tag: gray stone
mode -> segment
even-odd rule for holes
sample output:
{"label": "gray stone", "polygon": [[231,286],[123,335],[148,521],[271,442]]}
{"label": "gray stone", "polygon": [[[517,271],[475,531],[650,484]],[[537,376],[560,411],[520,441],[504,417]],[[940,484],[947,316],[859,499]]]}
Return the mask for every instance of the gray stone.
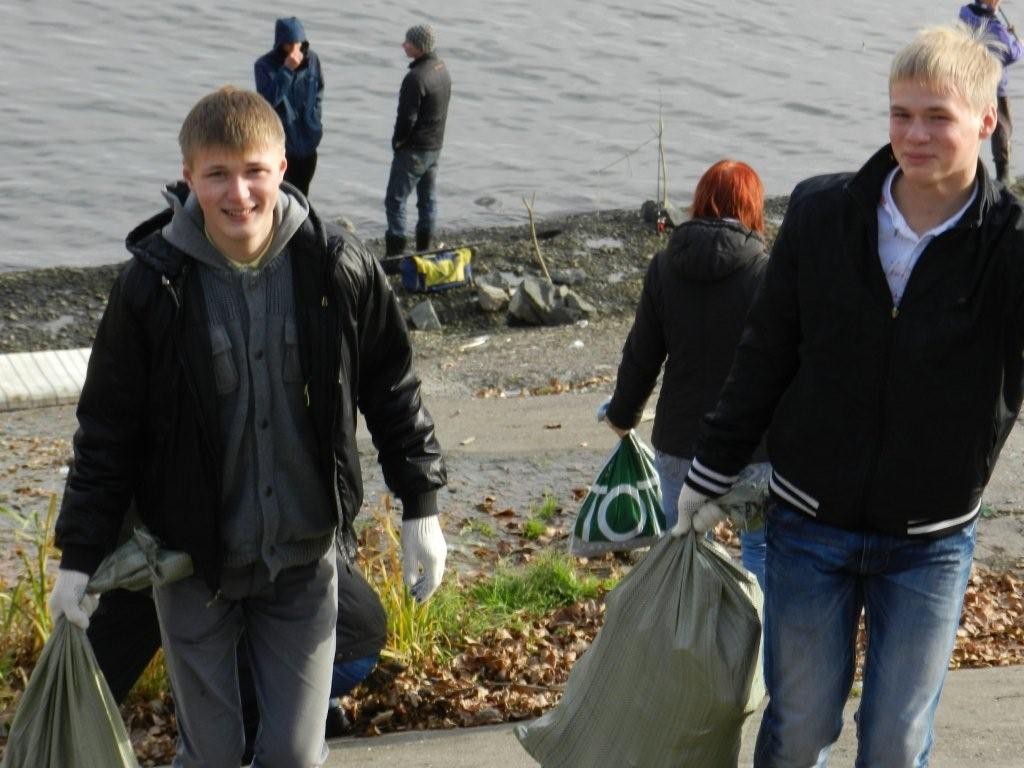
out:
{"label": "gray stone", "polygon": [[592,238],[585,241],[586,247],[592,251],[599,251],[605,253],[615,253],[623,250],[624,246],[623,242],[617,238],[609,237],[602,237],[600,238]]}
{"label": "gray stone", "polygon": [[409,319],[414,328],[421,330],[441,330],[442,326],[430,299],[426,299],[414,307],[410,312]]}
{"label": "gray stone", "polygon": [[491,272],[484,275],[477,276],[476,283],[486,283],[492,286],[511,291],[518,287],[522,282],[524,278],[522,276],[510,271],[503,270],[496,272]]}
{"label": "gray stone", "polygon": [[509,305],[510,297],[508,293],[504,288],[485,282],[478,282],[476,287],[479,305],[482,310],[488,312],[498,312],[503,310]]}
{"label": "gray stone", "polygon": [[593,308],[565,286],[556,286],[543,279],[536,277],[527,277],[513,295],[509,307],[510,316],[525,324],[550,326],[570,324],[582,318],[585,313],[581,307],[586,305],[592,313]]}
{"label": "gray stone", "polygon": [[569,291],[565,299],[566,306],[572,310],[580,313],[585,316],[592,316],[597,313],[597,309],[591,304],[574,292]]}
{"label": "gray stone", "polygon": [[557,284],[572,286],[581,284],[587,280],[587,272],[581,268],[567,268],[551,270],[551,277],[553,282]]}

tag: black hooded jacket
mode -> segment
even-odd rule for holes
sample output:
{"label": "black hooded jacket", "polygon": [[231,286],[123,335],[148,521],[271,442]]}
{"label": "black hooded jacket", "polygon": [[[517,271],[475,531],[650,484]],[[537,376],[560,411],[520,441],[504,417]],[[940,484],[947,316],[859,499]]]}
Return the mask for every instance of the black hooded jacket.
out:
{"label": "black hooded jacket", "polygon": [[[194,259],[165,241],[160,231],[172,216],[169,208],[133,230],[126,243],[134,256],[117,277],[96,336],[77,412],[79,426],[74,439],[74,455],[56,528],[56,543],[62,550],[61,567],[92,574],[104,555],[115,547],[129,502],[135,498],[141,519],[166,547],[190,553],[197,574],[216,592],[222,561],[220,537],[221,474],[216,389],[204,299]],[[447,482],[445,468],[431,417],[422,404],[408,336],[396,299],[380,266],[355,237],[334,227],[327,229],[313,210],[288,244],[292,266],[300,361],[310,418],[315,431],[321,479],[336,508],[346,556],[355,557],[353,521],[361,505],[363,489],[356,440],[356,407],[364,414],[388,487],[402,499],[405,519],[437,514],[436,490]],[[180,184],[177,191],[183,200],[187,190]]]}
{"label": "black hooded jacket", "polygon": [[[666,249],[656,255],[649,266],[634,323],[624,346],[615,391],[606,416],[612,424],[624,428],[636,426],[654,386],[664,361],[665,373],[657,405],[652,441],[659,451],[686,458],[692,458],[701,418],[714,407],[729,370],[749,308],[767,262],[765,244],[759,235],[734,221],[719,219],[696,219],[685,223],[673,232]],[[763,453],[754,459],[763,460]]]}

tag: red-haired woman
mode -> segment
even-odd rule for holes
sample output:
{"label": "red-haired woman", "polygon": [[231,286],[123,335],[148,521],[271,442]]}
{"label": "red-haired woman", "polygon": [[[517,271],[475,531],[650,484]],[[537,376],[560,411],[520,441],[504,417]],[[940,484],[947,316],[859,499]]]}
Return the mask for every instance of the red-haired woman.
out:
{"label": "red-haired woman", "polygon": [[[723,159],[710,167],[699,180],[691,210],[692,218],[673,231],[665,250],[656,254],[649,266],[633,326],[625,342],[614,394],[604,414],[613,430],[621,436],[638,423],[664,363],[664,377],[656,408],[652,439],[668,527],[676,523],[678,497],[692,458],[702,416],[715,406],[744,326],[746,316],[768,260],[764,241],[763,186],[756,172],[745,163]],[[741,532],[743,563],[764,584],[764,534],[762,529]],[[767,476],[767,465],[752,466],[749,474],[756,478]],[[766,461],[763,445],[752,459],[760,464]]]}

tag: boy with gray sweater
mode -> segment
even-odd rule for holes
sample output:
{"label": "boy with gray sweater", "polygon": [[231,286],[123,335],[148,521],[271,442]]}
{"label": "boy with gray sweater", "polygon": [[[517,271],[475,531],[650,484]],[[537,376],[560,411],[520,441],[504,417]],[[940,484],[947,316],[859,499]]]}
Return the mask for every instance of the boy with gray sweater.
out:
{"label": "boy with gray sweater", "polygon": [[436,492],[447,480],[431,418],[421,403],[408,334],[387,279],[359,241],[323,223],[301,193],[283,181],[286,165],[282,123],[260,95],[227,86],[197,102],[180,130],[184,182],[166,189],[169,208],[136,228],[126,242],[133,256],[116,281],[99,327],[77,413],[74,457],[55,534],[63,559],[50,600],[51,614],[87,628],[89,600],[83,598],[89,575],[115,545],[128,504],[134,497],[142,520],[166,547],[189,553],[196,569],[193,577],[153,590],[180,731],[174,767],[237,765],[244,745],[235,649],[243,631],[247,639],[261,718],[253,766],[321,765],[327,754],[322,731],[331,683],[337,609],[335,529],[346,559],[355,555],[353,521],[363,497],[355,435],[357,406],[366,418],[388,485],[402,501],[404,572],[416,599],[426,600],[441,580],[447,547],[437,517]]}

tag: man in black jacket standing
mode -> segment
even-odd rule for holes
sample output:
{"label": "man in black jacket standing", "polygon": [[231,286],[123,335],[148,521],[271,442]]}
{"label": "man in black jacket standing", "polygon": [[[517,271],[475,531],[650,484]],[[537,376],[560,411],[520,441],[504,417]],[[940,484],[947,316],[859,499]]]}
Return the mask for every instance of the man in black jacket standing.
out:
{"label": "man in black jacket standing", "polygon": [[134,501],[142,521],[166,548],[190,554],[195,575],[153,590],[180,734],[173,768],[239,765],[244,744],[236,655],[239,638],[245,634],[262,721],[255,745],[256,765],[320,766],[327,755],[323,735],[334,659],[337,600],[336,545],[347,562],[355,556],[354,519],[362,503],[362,486],[356,438],[356,408],[364,414],[389,488],[402,500],[403,569],[413,597],[423,601],[439,586],[447,549],[438,520],[437,491],[447,480],[431,417],[423,407],[406,326],[385,274],[356,238],[324,224],[302,194],[282,180],[286,167],[284,130],[274,110],[260,94],[227,86],[203,98],[190,111],[179,132],[184,181],[165,190],[167,208],[128,234],[132,258],[117,277],[98,329],[78,409],[74,454],[54,537],[63,557],[50,600],[51,614],[85,629],[89,623],[88,577],[117,542],[130,502]]}
{"label": "man in black jacket standing", "polygon": [[393,158],[385,199],[387,222],[385,256],[396,256],[406,251],[405,209],[407,197],[416,189],[418,215],[415,246],[419,252],[428,250],[435,230],[437,217],[436,178],[440,153],[443,144],[451,87],[451,81],[446,65],[435,53],[436,35],[431,25],[416,25],[408,29],[402,46],[407,56],[413,60],[401,86],[395,126],[392,138]]}
{"label": "man in black jacket standing", "polygon": [[811,178],[795,188],[726,384],[705,424],[679,503],[678,535],[706,529],[722,516],[711,500],[726,492],[767,429],[773,501],[766,522],[765,673],[769,699],[757,739],[754,766],[823,766],[843,724],[843,710],[854,680],[857,627],[863,610],[867,631],[866,661],[857,717],[858,765],[897,768],[927,765],[933,741],[933,722],[954,642],[971,565],[982,495],[1024,397],[1024,212],[1019,201],[988,177],[978,154],[997,125],[996,88],[1002,69],[980,35],[960,25],[927,29],[894,57],[889,76],[889,140],[858,172]]}

